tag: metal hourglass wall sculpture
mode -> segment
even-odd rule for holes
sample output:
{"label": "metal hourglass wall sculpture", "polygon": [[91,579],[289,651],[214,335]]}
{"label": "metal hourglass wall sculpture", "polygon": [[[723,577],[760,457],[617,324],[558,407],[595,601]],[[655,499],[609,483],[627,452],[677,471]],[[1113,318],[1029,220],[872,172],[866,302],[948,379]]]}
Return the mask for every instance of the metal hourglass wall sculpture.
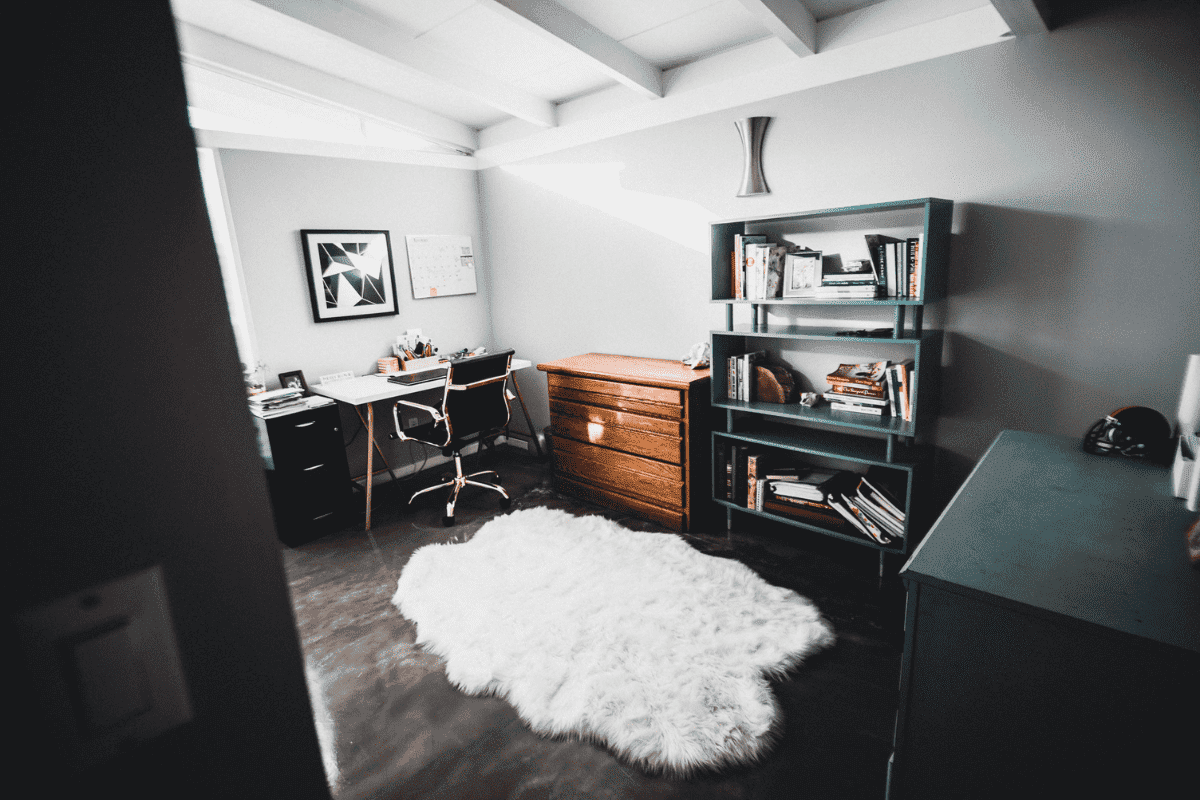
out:
{"label": "metal hourglass wall sculpture", "polygon": [[735,122],[743,145],[744,161],[744,170],[741,184],[737,197],[743,197],[770,193],[762,169],[761,158],[762,146],[767,126],[772,117],[759,116],[744,118]]}

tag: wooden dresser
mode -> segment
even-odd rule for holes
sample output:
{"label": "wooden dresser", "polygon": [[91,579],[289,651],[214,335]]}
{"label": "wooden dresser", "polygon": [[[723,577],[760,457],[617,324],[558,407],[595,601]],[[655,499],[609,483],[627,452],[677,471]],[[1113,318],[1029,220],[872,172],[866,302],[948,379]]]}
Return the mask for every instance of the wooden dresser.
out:
{"label": "wooden dresser", "polygon": [[552,430],[552,445],[556,486],[561,490],[608,507],[628,510],[678,531],[694,530],[697,513],[708,507],[712,498],[709,471],[709,370],[693,370],[678,361],[592,353],[540,364],[537,368],[547,373]]}

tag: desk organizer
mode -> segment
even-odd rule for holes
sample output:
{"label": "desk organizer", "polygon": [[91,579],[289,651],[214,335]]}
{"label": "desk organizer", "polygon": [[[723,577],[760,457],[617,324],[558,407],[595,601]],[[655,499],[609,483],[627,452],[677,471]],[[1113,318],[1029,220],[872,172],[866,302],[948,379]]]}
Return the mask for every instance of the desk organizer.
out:
{"label": "desk organizer", "polygon": [[436,367],[443,362],[439,356],[430,356],[432,357],[419,358],[415,359],[401,360],[400,366],[403,371],[418,371]]}

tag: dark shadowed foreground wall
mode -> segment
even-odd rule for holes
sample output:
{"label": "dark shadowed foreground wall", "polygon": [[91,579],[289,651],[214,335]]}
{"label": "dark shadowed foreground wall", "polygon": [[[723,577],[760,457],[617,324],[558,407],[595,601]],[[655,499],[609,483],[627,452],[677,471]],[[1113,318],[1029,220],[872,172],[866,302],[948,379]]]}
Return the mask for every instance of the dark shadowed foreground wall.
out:
{"label": "dark shadowed foreground wall", "polygon": [[12,476],[6,483],[6,611],[11,613],[153,565],[161,565],[194,715],[191,722],[84,775],[72,774],[49,742],[23,680],[9,686],[17,701],[9,725],[17,735],[10,776],[32,796],[201,797],[328,797],[303,677],[302,663],[202,195],[169,4],[161,2],[48,5],[27,8],[23,27],[38,43],[10,88],[18,93],[7,114],[8,255],[5,269],[6,456]]}

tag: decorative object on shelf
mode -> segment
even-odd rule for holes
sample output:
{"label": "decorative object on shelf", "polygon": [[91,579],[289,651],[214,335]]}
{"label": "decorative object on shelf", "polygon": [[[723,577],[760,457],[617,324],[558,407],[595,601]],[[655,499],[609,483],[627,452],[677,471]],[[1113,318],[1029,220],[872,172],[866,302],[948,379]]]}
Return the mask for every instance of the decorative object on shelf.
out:
{"label": "decorative object on shelf", "polygon": [[402,570],[392,602],[416,627],[416,642],[445,661],[448,681],[467,694],[503,696],[536,733],[552,736],[573,735],[600,742],[625,759],[653,773],[684,777],[699,769],[731,767],[756,760],[769,752],[779,726],[780,707],[768,686],[768,676],[800,667],[806,657],[834,643],[834,632],[811,601],[791,590],[770,586],[745,565],[701,553],[680,537],[630,530],[598,515],[577,517],[558,509],[523,509],[487,522],[467,543],[429,545],[416,550]]}
{"label": "decorative object on shelf", "polygon": [[815,392],[805,392],[800,394],[799,399],[800,404],[806,407],[811,408],[815,406],[820,400],[820,395]]}
{"label": "decorative object on shelf", "polygon": [[300,389],[305,397],[310,394],[302,370],[280,373],[278,376],[281,388],[288,389]]}
{"label": "decorative object on shelf", "polygon": [[261,393],[266,390],[266,362],[258,361],[255,365],[251,366],[242,363],[244,381],[248,395],[253,395]]}
{"label": "decorative object on shelf", "polygon": [[314,323],[398,314],[390,240],[388,231],[320,230],[300,230]]}
{"label": "decorative object on shelf", "polygon": [[822,256],[821,251],[804,250],[788,253],[785,257],[784,278],[781,295],[785,298],[814,297],[814,290],[820,283]]}
{"label": "decorative object on shelf", "polygon": [[1114,455],[1159,461],[1167,454],[1171,441],[1171,425],[1161,413],[1150,408],[1138,406],[1128,406],[1115,411],[1093,424],[1085,435],[1083,442],[1083,451],[1097,455]]}
{"label": "decorative object on shelf", "polygon": [[797,390],[796,382],[790,371],[780,365],[759,365],[755,367],[757,384],[756,393],[758,401],[783,404],[795,402]]}
{"label": "decorative object on shelf", "polygon": [[743,146],[744,168],[741,185],[737,197],[745,197],[770,193],[762,169],[761,155],[766,130],[771,117],[758,116],[741,119],[735,122]]}
{"label": "decorative object on shelf", "polygon": [[688,355],[683,358],[681,362],[693,369],[707,369],[710,365],[710,346],[708,342],[701,342],[692,346],[689,351]]}

